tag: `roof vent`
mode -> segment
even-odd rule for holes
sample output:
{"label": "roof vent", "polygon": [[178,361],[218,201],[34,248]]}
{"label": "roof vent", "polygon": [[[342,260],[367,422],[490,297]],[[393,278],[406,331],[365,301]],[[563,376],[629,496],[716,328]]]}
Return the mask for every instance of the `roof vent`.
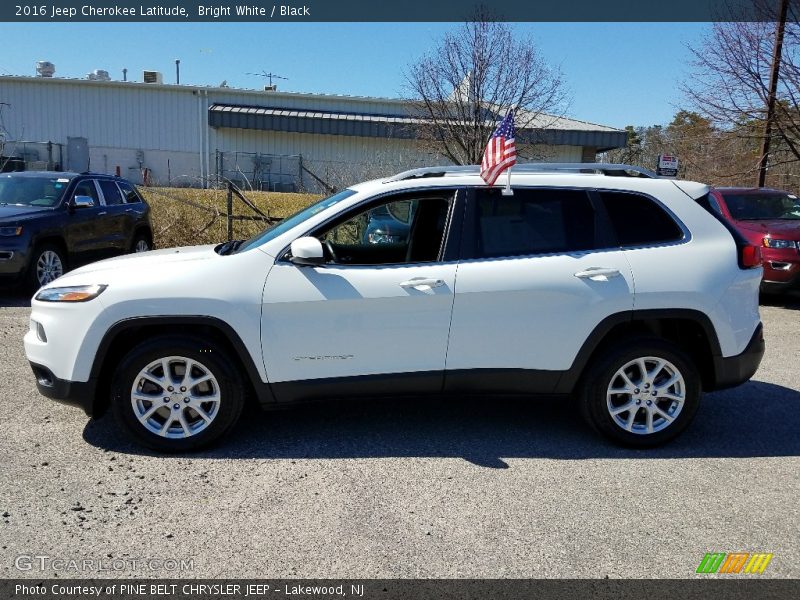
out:
{"label": "roof vent", "polygon": [[87,79],[94,81],[110,81],[111,79],[108,71],[100,69],[96,69],[91,72],[87,74]]}
{"label": "roof vent", "polygon": [[163,84],[163,78],[162,73],[155,71],[151,71],[145,70],[143,73],[143,82],[147,84]]}
{"label": "roof vent", "polygon": [[52,62],[46,61],[38,61],[36,64],[36,72],[39,77],[45,77],[49,78],[53,77],[55,70],[55,66]]}

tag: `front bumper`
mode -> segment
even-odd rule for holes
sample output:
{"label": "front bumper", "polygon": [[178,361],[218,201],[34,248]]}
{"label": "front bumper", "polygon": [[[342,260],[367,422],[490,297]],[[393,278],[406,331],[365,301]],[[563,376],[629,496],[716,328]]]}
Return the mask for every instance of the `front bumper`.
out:
{"label": "front bumper", "polygon": [[800,269],[791,277],[780,279],[770,277],[765,270],[765,275],[760,287],[761,291],[767,293],[781,293],[796,290],[800,290]]}
{"label": "front bumper", "polygon": [[5,280],[10,280],[17,279],[23,276],[27,268],[28,256],[27,248],[5,244],[0,246],[0,279]]}
{"label": "front bumper", "polygon": [[776,292],[787,291],[791,289],[800,289],[800,257],[797,249],[778,249],[762,248],[763,264],[763,278],[761,290],[765,292]]}
{"label": "front bumper", "polygon": [[760,322],[745,350],[741,354],[730,357],[714,356],[714,363],[715,381],[712,390],[719,390],[737,386],[747,381],[756,373],[765,352],[765,344],[763,334],[763,326]]}
{"label": "front bumper", "polygon": [[31,362],[30,364],[34,373],[39,393],[46,397],[65,404],[82,408],[89,417],[95,416],[95,397],[97,385],[97,380],[91,379],[86,382],[78,382],[63,380],[55,377],[48,367]]}

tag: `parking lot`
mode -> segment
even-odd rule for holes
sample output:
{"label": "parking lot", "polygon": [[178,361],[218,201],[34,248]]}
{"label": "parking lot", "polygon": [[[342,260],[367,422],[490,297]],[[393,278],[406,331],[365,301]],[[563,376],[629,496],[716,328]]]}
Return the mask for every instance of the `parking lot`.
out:
{"label": "parking lot", "polygon": [[[566,402],[450,400],[336,404],[246,416],[234,435],[210,451],[184,456],[155,456],[120,439],[110,416],[89,423],[82,412],[39,397],[21,345],[29,315],[25,296],[1,296],[0,305],[0,577],[214,577],[303,578],[692,577],[705,552],[767,552],[775,554],[763,577],[800,577],[800,374],[800,299],[773,300],[761,308],[768,350],[755,380],[739,388],[707,395],[692,426],[676,441],[653,452],[615,448],[586,429]],[[85,572],[29,557],[96,562]]]}

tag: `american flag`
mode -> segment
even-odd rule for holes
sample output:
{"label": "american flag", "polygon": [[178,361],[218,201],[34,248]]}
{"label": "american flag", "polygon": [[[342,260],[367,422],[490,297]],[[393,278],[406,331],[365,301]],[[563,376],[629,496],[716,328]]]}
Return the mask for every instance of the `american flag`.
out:
{"label": "american flag", "polygon": [[486,148],[482,162],[480,175],[489,186],[493,185],[501,173],[516,163],[515,133],[513,108],[508,113],[492,135]]}

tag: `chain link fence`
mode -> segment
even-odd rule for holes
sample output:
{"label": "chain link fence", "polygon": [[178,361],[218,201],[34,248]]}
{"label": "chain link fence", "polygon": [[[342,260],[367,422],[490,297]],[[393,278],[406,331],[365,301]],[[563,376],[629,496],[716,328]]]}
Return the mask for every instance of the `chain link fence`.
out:
{"label": "chain link fence", "polygon": [[[214,157],[215,163],[214,176],[216,187],[225,187],[229,181],[244,190],[288,192],[330,193],[361,181],[388,176],[397,172],[431,163],[431,157],[415,155],[404,156],[374,155],[370,163],[310,159],[302,155],[286,155],[216,150]],[[437,163],[442,160],[436,156]]]}
{"label": "chain link fence", "polygon": [[4,140],[0,139],[0,172],[19,171],[41,171],[45,170],[56,171],[63,169],[65,154],[64,147],[61,143],[48,142],[18,141]]}
{"label": "chain link fence", "polygon": [[246,152],[233,152],[216,150],[215,155],[215,176],[217,186],[223,186],[231,182],[241,189],[250,190],[282,192],[296,192],[303,189],[301,172],[302,155],[281,155]]}

